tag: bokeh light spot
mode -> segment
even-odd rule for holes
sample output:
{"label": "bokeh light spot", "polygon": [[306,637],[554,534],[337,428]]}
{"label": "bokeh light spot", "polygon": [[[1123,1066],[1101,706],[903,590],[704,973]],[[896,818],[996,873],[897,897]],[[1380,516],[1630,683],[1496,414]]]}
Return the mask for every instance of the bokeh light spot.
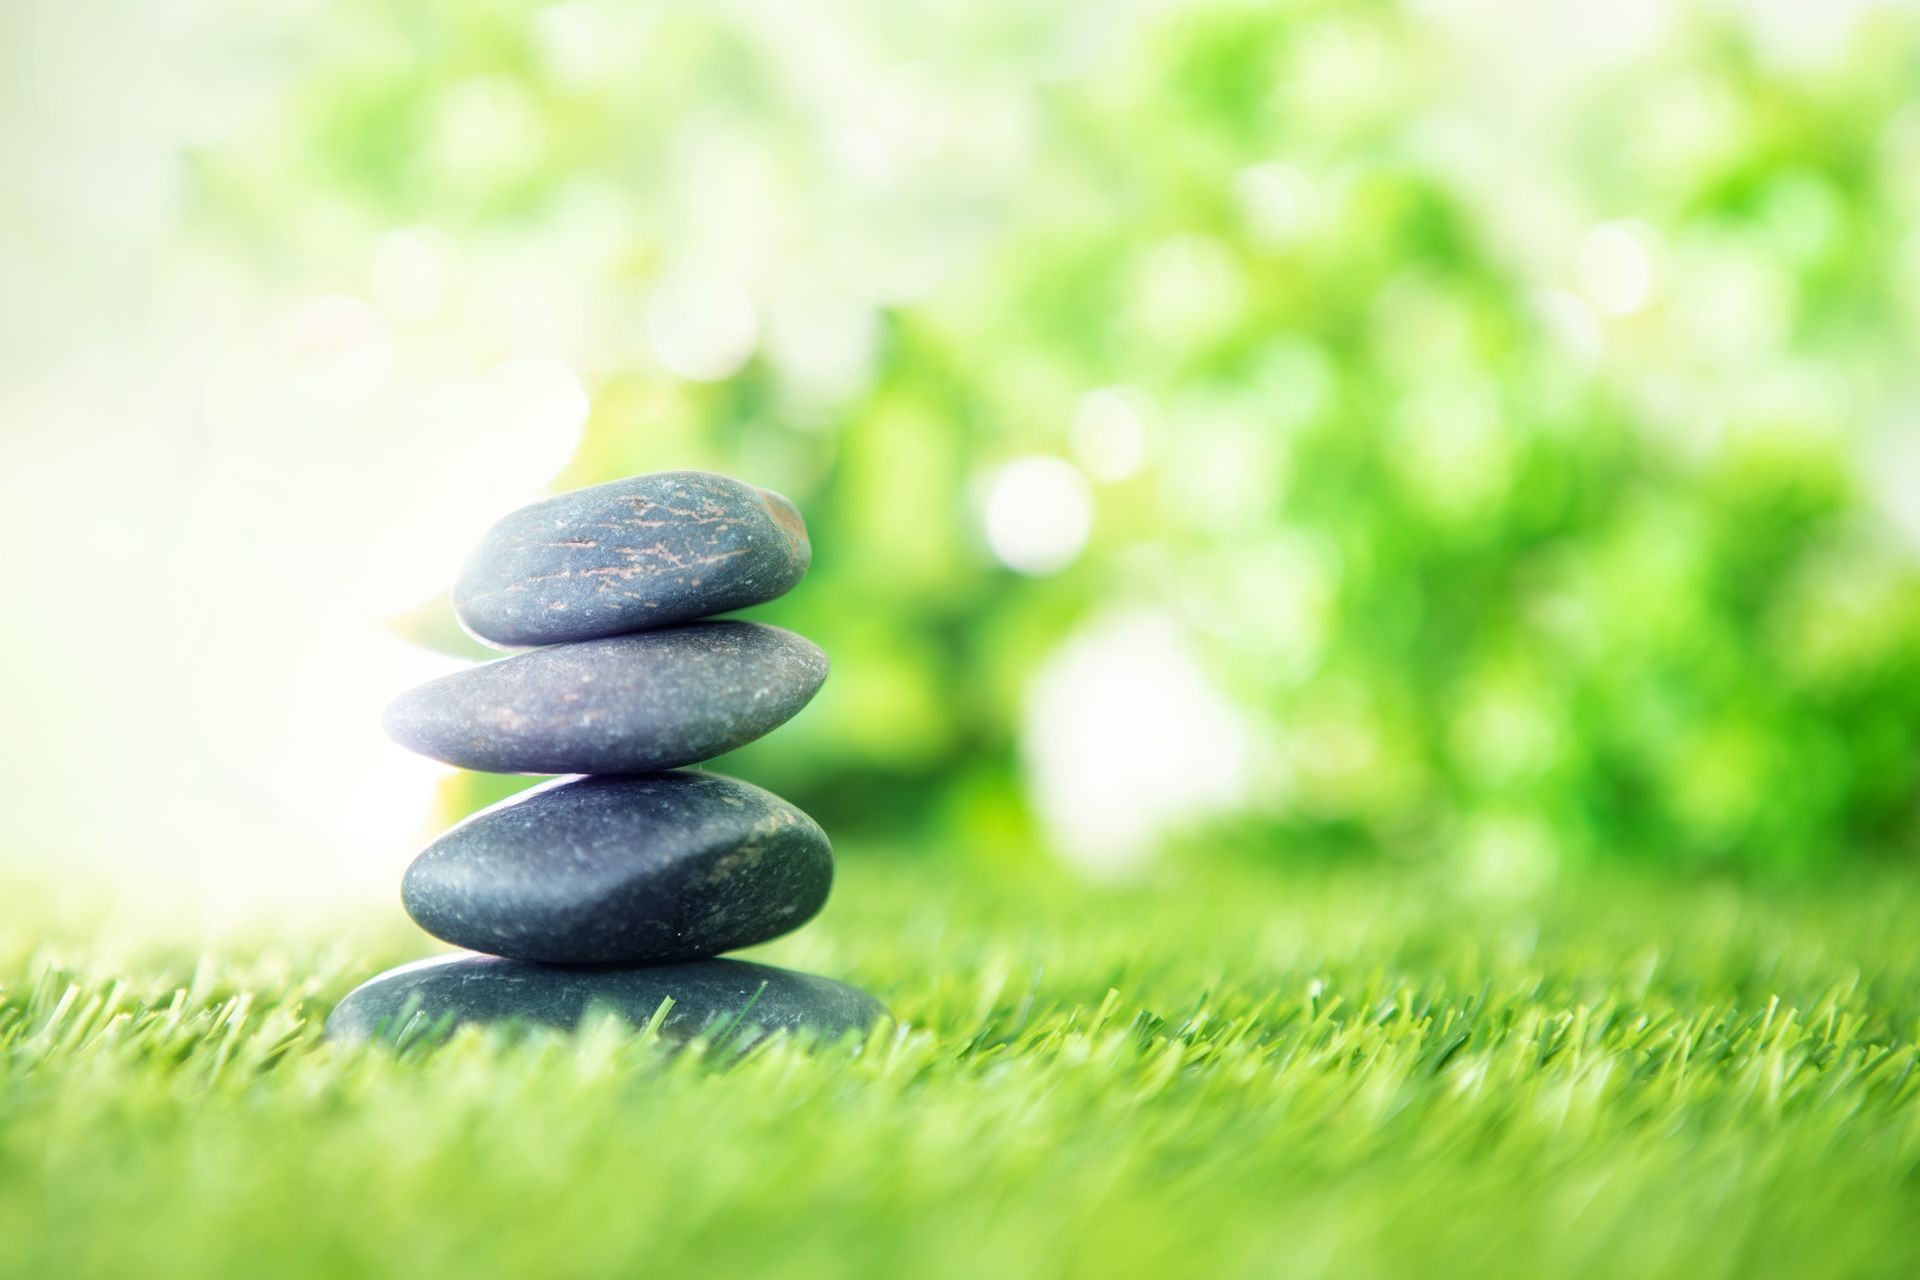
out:
{"label": "bokeh light spot", "polygon": [[1148,422],[1154,406],[1149,396],[1128,387],[1109,387],[1087,392],[1078,403],[1070,432],[1075,459],[1097,480],[1112,482],[1124,480],[1138,474],[1146,461],[1148,445]]}
{"label": "bokeh light spot", "polygon": [[1243,170],[1236,178],[1234,186],[1241,212],[1253,236],[1266,246],[1278,248],[1292,245],[1309,236],[1317,224],[1319,198],[1313,179],[1301,169],[1284,163],[1265,163]]}
{"label": "bokeh light spot", "polygon": [[1655,258],[1656,240],[1651,229],[1638,222],[1608,222],[1591,229],[1583,239],[1578,250],[1576,270],[1580,291],[1603,315],[1627,316],[1645,309],[1654,298],[1657,283]]}
{"label": "bokeh light spot", "polygon": [[1092,522],[1092,500],[1089,485],[1080,471],[1062,459],[1036,456],[1015,460],[999,470],[990,487],[985,511],[986,537],[994,555],[1009,568],[1028,575],[1047,575],[1064,569],[1077,558],[1088,540]]}
{"label": "bokeh light spot", "polygon": [[742,289],[725,281],[675,274],[663,280],[650,297],[646,309],[646,334],[654,355],[669,371],[687,380],[701,382],[721,381],[737,373],[755,353],[759,337],[759,320],[753,301]]}
{"label": "bokeh light spot", "polygon": [[1213,684],[1178,623],[1162,613],[1134,609],[1109,615],[1069,638],[1039,670],[1028,689],[1022,735],[1034,804],[1060,852],[1087,871],[1120,875],[1146,862],[1163,835],[1206,814],[1229,808],[1243,799],[1249,734],[1238,710]]}

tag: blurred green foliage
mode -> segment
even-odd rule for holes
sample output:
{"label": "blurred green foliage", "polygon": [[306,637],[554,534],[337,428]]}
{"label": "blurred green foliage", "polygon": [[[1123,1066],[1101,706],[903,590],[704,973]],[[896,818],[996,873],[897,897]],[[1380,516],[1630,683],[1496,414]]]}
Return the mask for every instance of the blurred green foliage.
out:
{"label": "blurred green foliage", "polygon": [[[1876,10],[1839,59],[1812,70],[1781,65],[1719,9],[1678,10],[1659,39],[1595,72],[1535,130],[1477,102],[1471,68],[1424,9],[1388,5],[940,6],[919,17],[876,4],[807,14],[756,6],[353,2],[329,9],[322,40],[295,50],[297,90],[204,151],[195,188],[209,234],[320,265],[317,284],[355,288],[382,232],[431,227],[478,276],[500,261],[559,285],[576,329],[555,339],[595,395],[585,442],[560,486],[675,466],[710,466],[788,491],[808,515],[818,554],[810,580],[764,615],[821,640],[837,669],[817,708],[740,765],[843,830],[925,830],[987,850],[1028,829],[1017,729],[1028,676],[1087,617],[1133,606],[1180,618],[1262,743],[1243,806],[1260,848],[1449,853],[1524,866],[1562,856],[1801,868],[1920,848],[1920,573],[1861,460],[1908,396],[1920,308],[1912,228],[1920,211],[1920,21]],[[1072,456],[1075,416],[1099,389],[1116,387],[1148,433],[1145,465],[1095,487],[1091,541],[1065,571],[1027,578],[999,566],[979,532],[982,486],[995,467],[1022,454]],[[744,289],[761,317],[752,357],[706,381],[676,375],[648,344],[645,310],[661,279],[689,265]]]}

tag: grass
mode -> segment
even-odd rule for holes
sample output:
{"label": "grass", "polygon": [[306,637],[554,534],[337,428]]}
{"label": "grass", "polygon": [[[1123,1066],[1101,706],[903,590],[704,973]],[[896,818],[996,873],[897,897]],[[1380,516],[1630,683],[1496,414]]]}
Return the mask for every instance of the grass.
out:
{"label": "grass", "polygon": [[398,924],[371,944],[318,940],[226,945],[210,956],[120,951],[103,939],[36,937],[16,897],[0,956],[0,1274],[129,1276],[536,1275],[975,1276],[1920,1275],[1920,882],[1889,873],[1847,886],[1787,889],[1572,878],[1527,897],[1486,896],[1437,874],[1372,871],[1275,876],[1222,869],[1122,891],[978,875],[869,857],[849,859],[827,918],[762,956],[855,980],[883,995],[905,1023],[852,1052],[773,1045],[729,1066],[602,1023],[573,1038],[465,1033],[437,1052],[332,1051],[317,1040],[318,1019],[359,978],[428,949]]}

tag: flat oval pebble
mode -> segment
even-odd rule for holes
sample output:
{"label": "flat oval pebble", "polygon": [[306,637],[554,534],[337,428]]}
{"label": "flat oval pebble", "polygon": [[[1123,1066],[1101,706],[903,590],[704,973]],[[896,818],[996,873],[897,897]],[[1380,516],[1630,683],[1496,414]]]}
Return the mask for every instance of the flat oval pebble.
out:
{"label": "flat oval pebble", "polygon": [[834,874],[830,844],[821,829],[802,811],[760,788],[720,775],[684,772],[645,776],[588,778],[545,787],[500,803],[453,828],[422,852],[404,876],[403,905],[421,928],[455,945],[495,955],[557,963],[645,963],[710,956],[777,937],[815,916],[827,899]]}
{"label": "flat oval pebble", "polygon": [[722,620],[535,650],[460,671],[408,691],[391,704],[384,719],[388,735],[413,751],[471,770],[541,774],[650,772],[697,763],[744,745],[786,722],[808,702],[827,676],[828,660],[818,647],[788,631],[756,623]]}
{"label": "flat oval pebble", "polygon": [[337,1043],[441,1037],[460,1025],[518,1023],[572,1030],[593,1010],[606,1010],[639,1027],[650,1021],[666,998],[674,1002],[658,1028],[664,1036],[681,1042],[707,1031],[723,1034],[731,1045],[747,1045],[776,1032],[802,1033],[828,1041],[867,1030],[887,1013],[876,999],[855,987],[812,975],[742,961],[716,960],[616,969],[562,968],[488,956],[453,955],[402,966],[367,981],[343,999],[326,1021],[326,1037]]}
{"label": "flat oval pebble", "polygon": [[767,601],[791,589],[805,573],[812,553],[803,520],[787,498],[733,479],[701,471],[678,471],[636,476],[555,496],[513,512],[490,528],[459,574],[452,600],[461,622],[476,636],[502,646],[529,646],[589,639],[691,620]]}

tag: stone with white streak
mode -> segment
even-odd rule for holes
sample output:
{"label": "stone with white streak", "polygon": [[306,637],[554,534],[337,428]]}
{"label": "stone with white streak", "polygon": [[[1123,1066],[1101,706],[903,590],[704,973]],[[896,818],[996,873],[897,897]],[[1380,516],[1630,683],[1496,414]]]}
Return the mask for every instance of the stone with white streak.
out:
{"label": "stone with white streak", "polygon": [[786,497],[730,478],[700,471],[676,471],[635,476],[562,494],[527,506],[504,517],[489,530],[463,567],[453,590],[453,605],[463,625],[481,639],[507,648],[569,642],[670,625],[761,603],[783,594],[800,580],[810,564],[811,548],[803,520]]}

